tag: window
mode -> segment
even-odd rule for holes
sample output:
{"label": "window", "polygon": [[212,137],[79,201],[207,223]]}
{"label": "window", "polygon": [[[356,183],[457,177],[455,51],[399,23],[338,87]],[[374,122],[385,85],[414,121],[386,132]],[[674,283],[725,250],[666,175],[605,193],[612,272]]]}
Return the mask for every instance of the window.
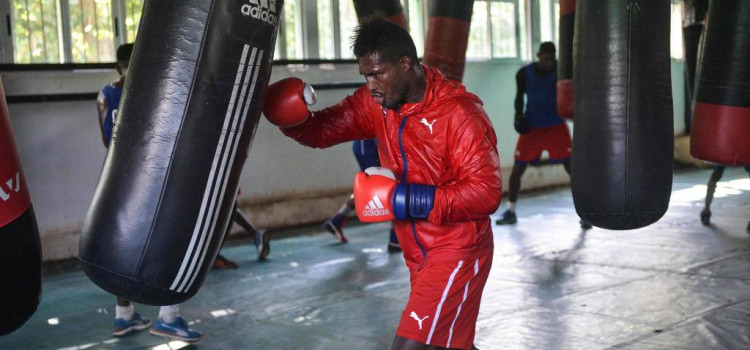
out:
{"label": "window", "polygon": [[560,11],[559,6],[559,2],[556,0],[539,0],[540,30],[540,36],[541,42],[552,41],[557,47],[558,43],[558,37],[559,15]]}
{"label": "window", "polygon": [[516,27],[515,4],[506,2],[491,2],[491,38],[492,56],[497,58],[512,57],[517,57]]}
{"label": "window", "polygon": [[490,45],[490,40],[488,16],[488,1],[475,1],[473,5],[473,11],[470,28],[466,58],[488,58],[491,56]]}
{"label": "window", "polygon": [[114,33],[113,22],[111,14],[111,4],[109,0],[69,0],[69,8],[72,45],[72,62],[77,63],[102,62],[111,62],[115,61]]}
{"label": "window", "polygon": [[304,58],[302,29],[301,14],[301,10],[299,0],[288,0],[284,2],[282,30],[277,40],[284,40],[285,45],[281,45],[286,49],[282,57],[288,59],[300,59]]}
{"label": "window", "polygon": [[540,26],[540,38],[541,42],[553,41],[554,35],[554,27],[552,21],[553,18],[550,4],[550,0],[539,0]]}
{"label": "window", "polygon": [[12,29],[14,52],[14,63],[58,63],[62,61],[60,28],[58,22],[59,7],[56,0],[12,0],[11,9],[13,21]]}
{"label": "window", "polygon": [[[80,63],[115,62],[116,45],[134,41],[142,10],[143,0],[0,0],[9,2],[11,8],[12,50],[13,63],[60,63],[67,62]],[[116,24],[115,18],[120,22],[120,18],[124,18],[124,25]],[[121,30],[124,35],[117,35]]]}
{"label": "window", "polygon": [[406,5],[404,8],[407,13],[409,29],[410,34],[415,44],[417,51],[417,55],[421,57],[424,53],[424,32],[425,34],[424,25],[424,7],[422,6],[425,2],[418,0],[402,0]]}
{"label": "window", "polygon": [[139,24],[144,0],[126,0],[125,3],[125,38],[124,42],[132,42],[135,40],[137,31]]}
{"label": "window", "polygon": [[[317,13],[318,19],[317,23],[318,27],[319,51],[319,57],[322,59],[331,59],[336,58],[335,46],[334,25],[332,0],[317,0]],[[349,2],[349,0],[344,0],[344,2]]]}
{"label": "window", "polygon": [[684,54],[682,26],[682,22],[684,7],[684,3],[671,3],[671,19],[670,42],[670,46],[671,58],[680,60],[684,58]]}
{"label": "window", "polygon": [[530,38],[528,34],[529,30],[527,19],[528,14],[525,0],[519,0],[516,7],[517,8],[518,28],[517,38],[519,53],[519,58],[523,60],[529,60],[531,56],[530,49]]}
{"label": "window", "polygon": [[466,58],[519,58],[525,50],[520,49],[526,45],[526,22],[525,1],[498,1],[476,0],[474,4]]}
{"label": "window", "polygon": [[559,32],[560,14],[560,6],[558,1],[555,1],[553,8],[553,14],[554,22],[553,20],[554,35],[553,40],[556,46],[558,45],[559,39],[559,35],[558,30]]}
{"label": "window", "polygon": [[339,0],[339,22],[340,32],[339,37],[341,58],[354,58],[354,57],[351,51],[351,40],[354,28],[358,25],[358,19],[352,1],[348,0]]}
{"label": "window", "polygon": [[[7,49],[2,59],[20,63],[81,63],[114,62],[117,45],[135,41],[141,18],[144,0],[0,0],[0,3],[9,4],[11,19],[12,39],[1,42]],[[528,32],[534,31],[534,40],[557,40],[558,0],[474,0],[466,58],[528,58],[532,39]],[[285,0],[274,55],[274,59],[303,59],[313,57],[324,59],[353,58],[350,47],[353,31],[358,23],[352,0]],[[423,56],[429,0],[400,0],[419,56]]]}

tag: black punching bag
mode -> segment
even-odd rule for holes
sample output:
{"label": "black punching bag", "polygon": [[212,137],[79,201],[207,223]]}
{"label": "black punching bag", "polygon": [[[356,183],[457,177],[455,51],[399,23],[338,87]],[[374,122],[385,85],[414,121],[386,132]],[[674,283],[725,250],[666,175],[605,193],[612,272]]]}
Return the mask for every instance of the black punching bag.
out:
{"label": "black punching bag", "polygon": [[686,82],[688,90],[692,93],[695,87],[695,77],[698,58],[698,52],[705,23],[708,7],[708,0],[685,0],[685,13],[683,17],[683,37],[685,56],[685,67],[687,78]]}
{"label": "black punching bag", "polygon": [[623,230],[644,227],[656,221],[666,212],[670,198],[673,168],[673,118],[670,72],[670,0],[577,0],[574,66],[579,68],[574,70],[576,121],[573,140],[572,163],[572,192],[575,206],[580,217],[598,227]]}
{"label": "black punching bag", "polygon": [[557,95],[557,112],[559,116],[568,119],[573,119],[574,113],[574,103],[573,66],[573,47],[575,20],[575,14],[576,0],[561,0],[559,4],[560,10],[559,30],[558,67],[558,79],[556,91]]}
{"label": "black punching bag", "polygon": [[[696,69],[699,56],[698,52],[700,45],[708,9],[708,0],[685,0],[685,9],[683,19],[683,36],[685,59],[684,61],[686,78],[685,84],[688,97],[687,102],[691,107],[694,99],[693,93],[695,90],[695,81]],[[691,108],[686,108],[685,125],[686,123],[686,132],[689,133],[691,128],[692,115]]]}
{"label": "black punching bag", "polygon": [[465,65],[471,19],[473,11],[473,0],[429,0],[429,25],[425,40],[423,63],[428,66],[439,69],[445,76],[456,81],[462,81]]}
{"label": "black punching bag", "polygon": [[284,0],[146,0],[111,142],[98,186],[85,220],[80,245],[80,263],[90,279],[102,288],[118,296],[144,304],[167,305],[183,302],[196,293],[220,248],[235,200],[240,173],[260,116],[262,97],[269,81],[275,38]]}
{"label": "black punching bag", "polygon": [[408,31],[408,24],[403,12],[403,8],[401,4],[400,0],[353,0],[353,2],[359,23],[372,19],[384,19],[392,22],[400,26]]}
{"label": "black punching bag", "polygon": [[0,81],[0,335],[8,334],[22,326],[36,311],[41,298],[42,272],[42,256],[37,225],[30,197],[20,164],[14,141],[4,90]]}
{"label": "black punching bag", "polygon": [[693,126],[691,132],[691,153],[695,158],[726,165],[750,165],[750,0],[712,0],[710,6],[701,57],[696,76],[697,85],[695,98]]}

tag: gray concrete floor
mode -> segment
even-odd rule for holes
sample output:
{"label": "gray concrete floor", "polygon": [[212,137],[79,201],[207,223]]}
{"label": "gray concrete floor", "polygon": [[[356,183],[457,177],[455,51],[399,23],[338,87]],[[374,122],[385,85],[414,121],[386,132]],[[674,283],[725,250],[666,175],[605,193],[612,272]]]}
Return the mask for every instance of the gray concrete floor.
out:
{"label": "gray concrete floor", "polygon": [[[632,231],[580,230],[568,188],[522,194],[518,206],[519,222],[514,226],[494,226],[496,257],[484,295],[477,328],[476,346],[481,349],[750,349],[750,235],[745,231],[750,217],[750,181],[740,167],[727,170],[713,205],[712,225],[706,228],[698,221],[710,169],[677,171],[670,207],[664,218],[649,227]],[[0,338],[0,349],[311,349],[388,349],[409,291],[408,275],[400,254],[387,254],[388,224],[348,225],[349,244],[337,244],[330,234],[315,226],[301,230],[302,235],[272,241],[272,252],[267,262],[257,262],[249,242],[225,248],[222,254],[240,264],[240,269],[212,271],[198,294],[182,306],[182,314],[205,338],[192,346],[143,333],[121,338],[111,337],[115,299],[91,283],[79,269],[50,266],[45,273],[44,296],[37,313],[17,332]],[[157,316],[157,307],[137,305],[135,310],[152,319]]]}

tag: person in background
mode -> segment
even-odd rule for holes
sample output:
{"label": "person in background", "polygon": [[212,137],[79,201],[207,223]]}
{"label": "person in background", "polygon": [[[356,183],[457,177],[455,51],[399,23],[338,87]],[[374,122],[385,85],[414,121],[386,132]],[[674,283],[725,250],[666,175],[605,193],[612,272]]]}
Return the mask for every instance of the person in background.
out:
{"label": "person in background", "polygon": [[[233,224],[237,224],[253,237],[254,242],[256,249],[258,261],[265,261],[270,251],[270,236],[268,230],[259,230],[255,228],[244,214],[238,207],[237,201],[236,200],[232,212],[231,221],[228,226],[224,238],[225,241],[231,230]],[[235,269],[239,267],[236,263],[219,254],[213,263],[212,268],[217,269]],[[242,192],[239,189],[238,195]]]}
{"label": "person in background", "polygon": [[[549,159],[545,163],[561,164],[570,176],[570,166],[572,143],[567,124],[557,113],[556,100],[557,69],[556,48],[552,42],[543,42],[540,46],[537,55],[539,60],[522,67],[516,74],[517,91],[515,101],[514,129],[520,134],[514,156],[515,160],[509,180],[508,208],[495,223],[501,225],[515,224],[517,220],[516,211],[516,204],[521,185],[521,179],[529,164],[541,164],[540,158],[544,150],[548,151]],[[591,225],[581,219],[580,224],[582,229],[591,229]],[[524,94],[526,96],[525,111],[524,110]]]}

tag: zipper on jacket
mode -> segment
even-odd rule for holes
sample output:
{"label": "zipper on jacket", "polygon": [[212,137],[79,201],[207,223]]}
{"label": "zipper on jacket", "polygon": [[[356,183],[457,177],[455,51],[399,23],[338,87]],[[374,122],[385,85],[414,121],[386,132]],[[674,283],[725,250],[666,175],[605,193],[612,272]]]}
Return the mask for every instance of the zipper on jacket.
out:
{"label": "zipper on jacket", "polygon": [[[402,139],[403,131],[405,127],[408,117],[403,117],[400,112],[400,105],[397,111],[398,115],[403,118],[399,127],[398,139],[399,147],[402,158],[402,183],[407,183],[407,161],[406,156],[403,145]],[[415,219],[411,219],[411,225],[414,239],[416,243],[420,249],[422,253],[423,259],[426,255],[426,252],[424,248],[421,244],[418,239],[416,228]]]}

